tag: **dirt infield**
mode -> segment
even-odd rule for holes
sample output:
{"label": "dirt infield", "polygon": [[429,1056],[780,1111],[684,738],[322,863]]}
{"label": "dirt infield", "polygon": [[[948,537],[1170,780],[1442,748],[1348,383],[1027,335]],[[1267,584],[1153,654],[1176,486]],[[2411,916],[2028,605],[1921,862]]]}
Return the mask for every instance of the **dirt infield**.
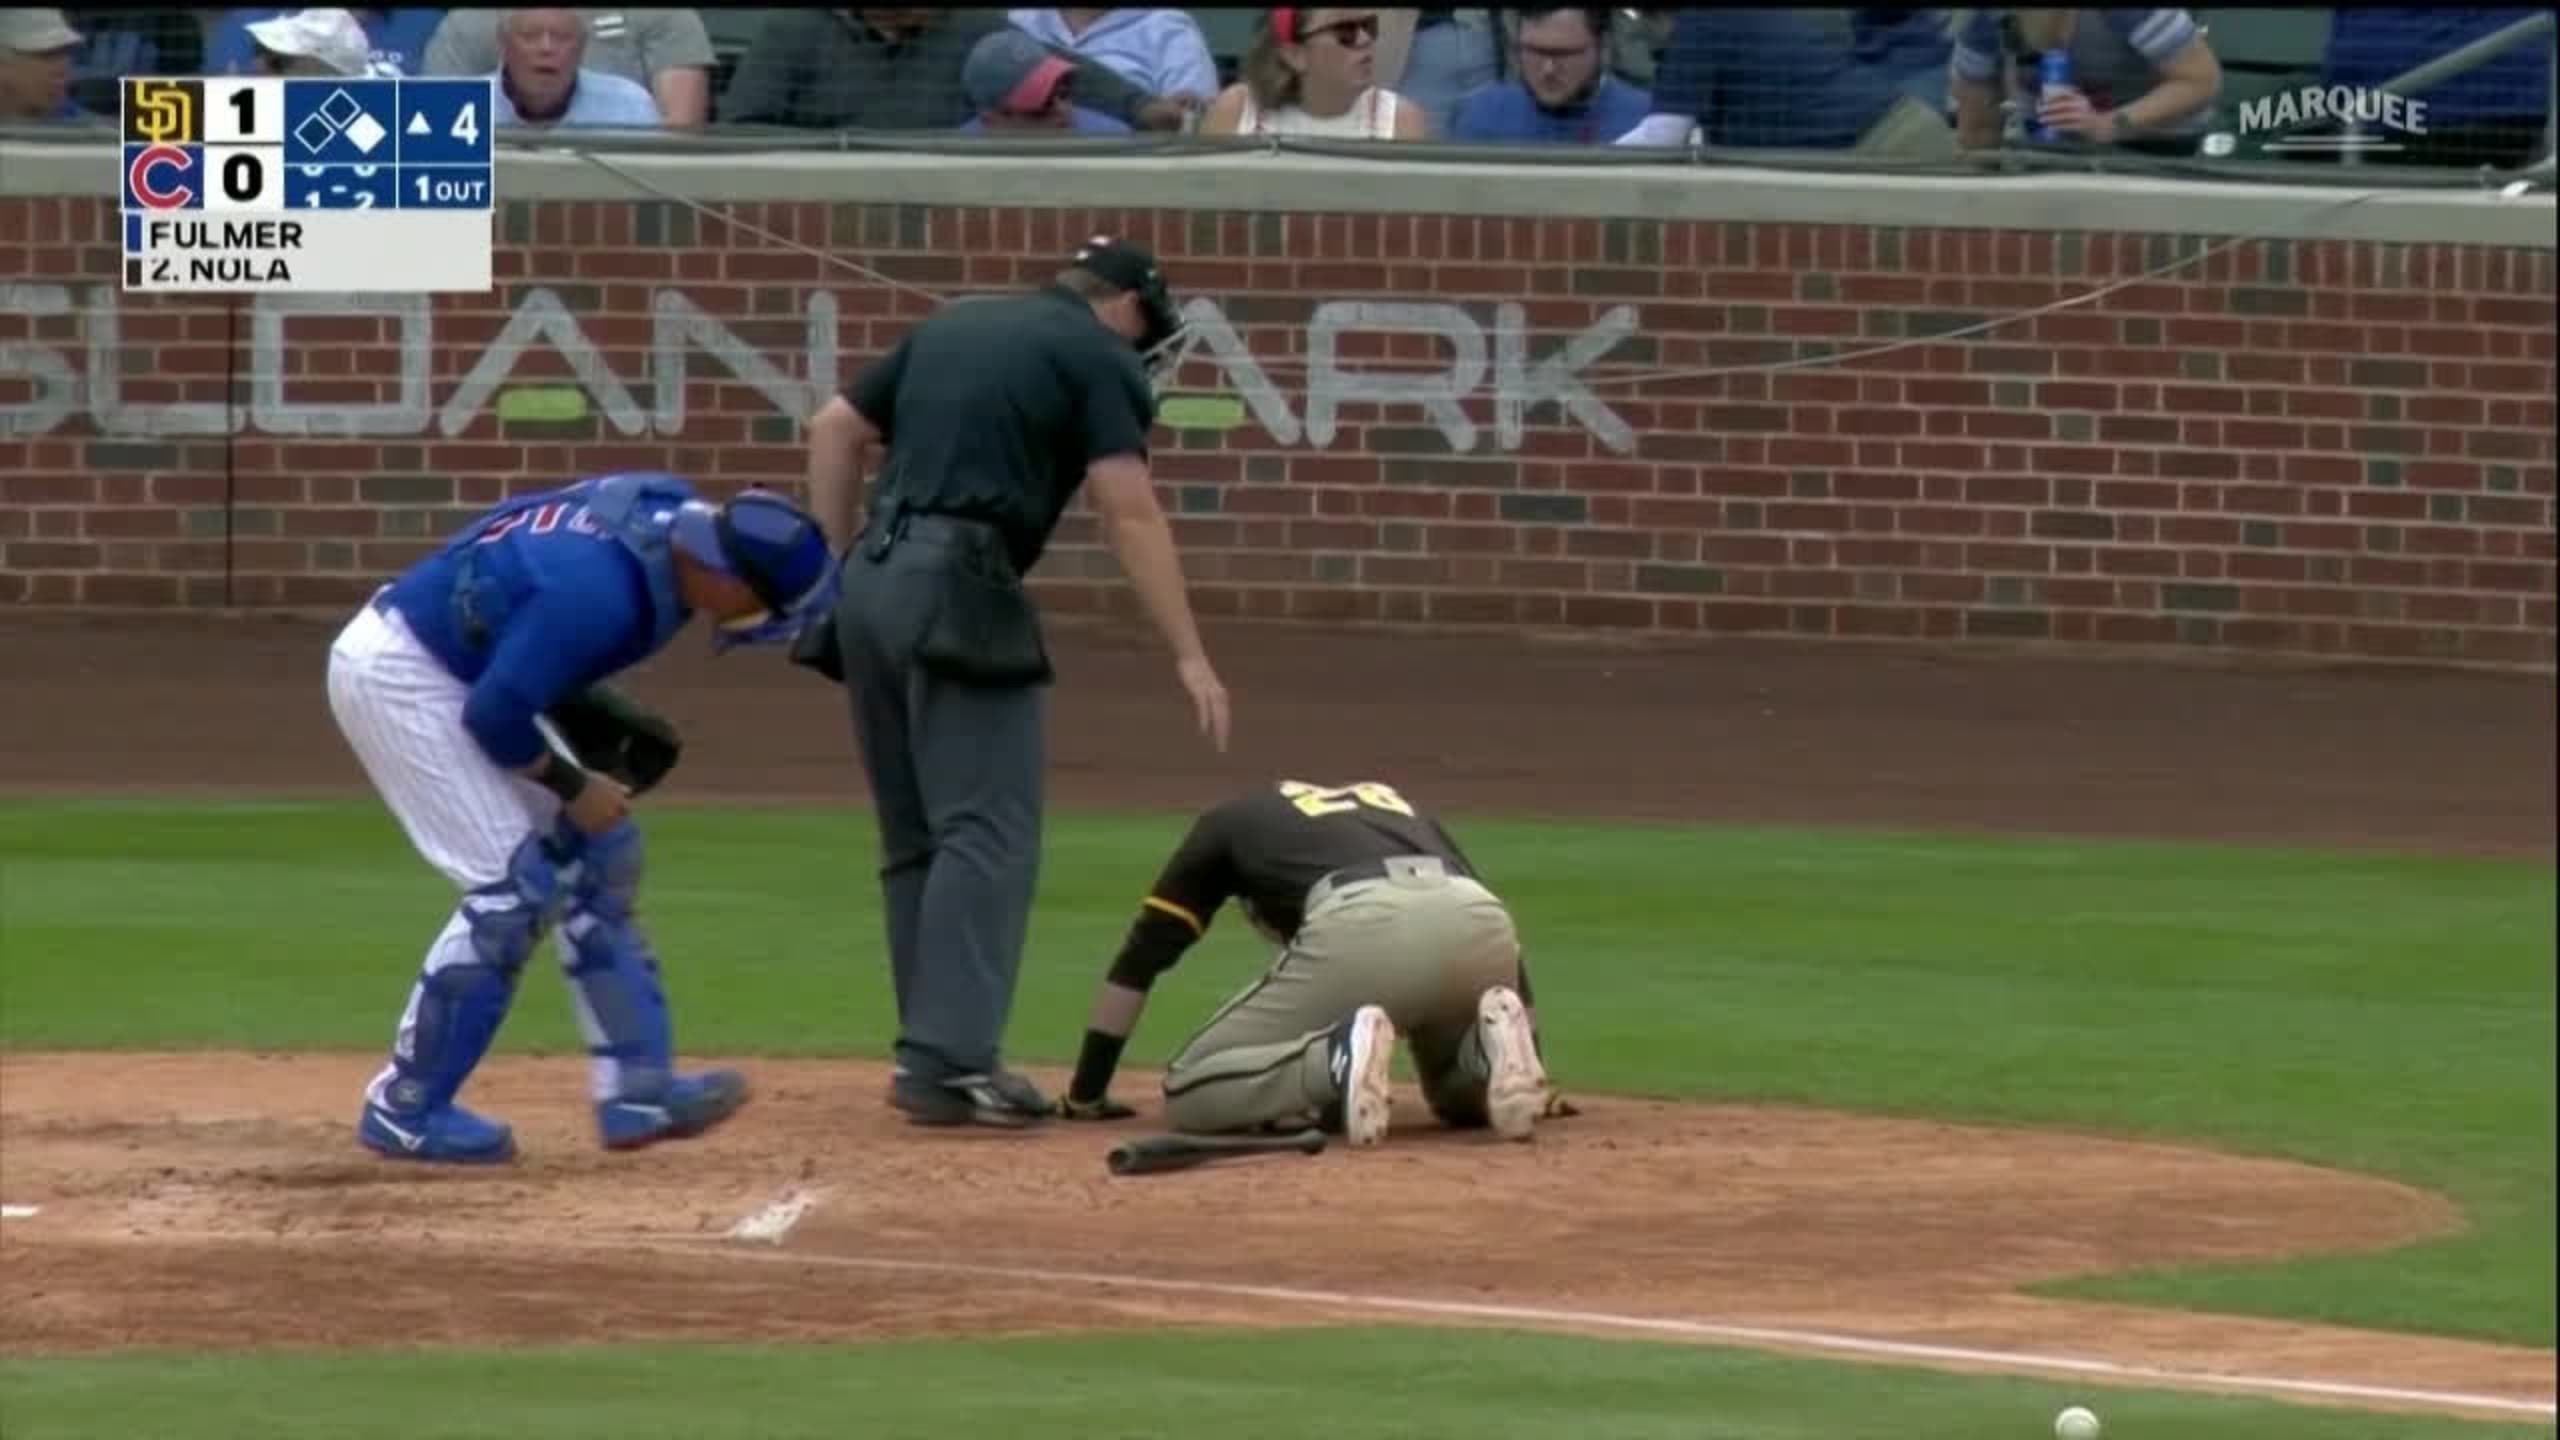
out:
{"label": "dirt infield", "polygon": [[[2365,1177],[2171,1147],[1814,1113],[1583,1097],[1590,1111],[1521,1148],[1433,1131],[1407,1093],[1405,1144],[1127,1181],[1106,1176],[1101,1151],[1127,1128],[951,1139],[893,1125],[875,1065],[754,1062],[763,1093],[747,1119],[705,1142],[608,1158],[586,1137],[579,1065],[538,1060],[492,1064],[473,1093],[519,1126],[529,1157],[500,1174],[422,1174],[375,1165],[351,1144],[352,1101],[372,1057],[12,1055],[0,1063],[8,1203],[42,1208],[9,1224],[0,1284],[0,1347],[16,1353],[162,1343],[228,1345],[1021,1332],[1135,1323],[1282,1324],[1385,1314],[1607,1330],[1680,1320],[2165,1368],[2550,1400],[2550,1352],[2263,1321],[2027,1300],[2015,1288],[2047,1275],[2386,1246],[2459,1227],[2442,1199]],[[1220,760],[1193,739],[1166,665],[1128,631],[1062,625],[1052,748],[1056,805],[1190,806],[1247,777],[1386,775],[1452,810],[2254,840],[2551,855],[2553,698],[2550,678],[2358,668],[2241,669],[1922,655],[1759,643],[1687,648],[1273,629],[1212,632],[1238,706],[1237,752]],[[361,783],[320,697],[327,628],[307,621],[23,616],[0,618],[0,665],[16,694],[0,712],[0,787],[22,790],[347,788]],[[683,793],[859,805],[839,696],[766,656],[709,661],[689,639],[637,681],[693,734]],[[778,1246],[724,1239],[732,1225],[796,1189],[814,1206]]]}

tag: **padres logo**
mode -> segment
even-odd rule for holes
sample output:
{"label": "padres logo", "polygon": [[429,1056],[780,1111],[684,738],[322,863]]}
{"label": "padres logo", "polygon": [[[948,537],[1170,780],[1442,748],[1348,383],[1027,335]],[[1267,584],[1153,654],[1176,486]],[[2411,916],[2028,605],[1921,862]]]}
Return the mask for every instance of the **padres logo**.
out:
{"label": "padres logo", "polygon": [[198,95],[195,83],[140,80],[128,81],[124,98],[127,138],[161,144],[182,144],[198,139]]}

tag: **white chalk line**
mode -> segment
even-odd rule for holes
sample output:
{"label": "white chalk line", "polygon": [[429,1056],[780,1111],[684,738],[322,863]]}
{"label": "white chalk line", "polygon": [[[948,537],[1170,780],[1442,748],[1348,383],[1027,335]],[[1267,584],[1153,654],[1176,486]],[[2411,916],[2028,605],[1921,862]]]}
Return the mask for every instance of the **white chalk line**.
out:
{"label": "white chalk line", "polygon": [[[2130,1382],[2353,1400],[2387,1401],[2550,1417],[2560,1413],[2560,1404],[2430,1389],[2188,1371],[2089,1358],[1929,1344],[1823,1332],[1503,1304],[1361,1294],[1286,1287],[951,1262],[867,1257],[805,1251],[766,1253],[731,1250],[734,1258],[868,1270],[941,1273],[994,1279],[1249,1298],[1296,1304],[1552,1326],[1576,1326],[1670,1335],[1693,1339],[2104,1377]],[[631,1236],[641,1244],[699,1253],[707,1244],[687,1237]]]}
{"label": "white chalk line", "polygon": [[41,1211],[41,1206],[8,1204],[0,1206],[0,1220],[21,1219],[29,1219],[37,1217]]}
{"label": "white chalk line", "polygon": [[816,1207],[824,1192],[820,1190],[804,1190],[794,1187],[774,1201],[742,1219],[725,1234],[724,1238],[779,1245],[805,1216]]}

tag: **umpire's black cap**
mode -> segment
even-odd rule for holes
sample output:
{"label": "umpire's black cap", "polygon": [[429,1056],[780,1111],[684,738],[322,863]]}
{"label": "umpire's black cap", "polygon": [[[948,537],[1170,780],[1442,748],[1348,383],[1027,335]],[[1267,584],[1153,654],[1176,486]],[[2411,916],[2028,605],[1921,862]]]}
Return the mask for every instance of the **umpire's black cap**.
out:
{"label": "umpire's black cap", "polygon": [[1137,345],[1142,354],[1154,352],[1180,330],[1180,318],[1155,256],[1143,246],[1104,235],[1094,235],[1076,251],[1071,264],[1120,289],[1138,294],[1148,330]]}

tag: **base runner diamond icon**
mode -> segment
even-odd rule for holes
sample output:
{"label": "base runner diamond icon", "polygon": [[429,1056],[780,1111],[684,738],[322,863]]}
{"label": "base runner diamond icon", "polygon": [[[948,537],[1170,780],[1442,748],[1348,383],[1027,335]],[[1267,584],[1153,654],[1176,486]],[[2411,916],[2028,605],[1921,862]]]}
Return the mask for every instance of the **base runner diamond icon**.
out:
{"label": "base runner diamond icon", "polygon": [[387,129],[368,114],[358,117],[344,132],[347,139],[362,153],[368,154],[381,143],[388,134]]}

